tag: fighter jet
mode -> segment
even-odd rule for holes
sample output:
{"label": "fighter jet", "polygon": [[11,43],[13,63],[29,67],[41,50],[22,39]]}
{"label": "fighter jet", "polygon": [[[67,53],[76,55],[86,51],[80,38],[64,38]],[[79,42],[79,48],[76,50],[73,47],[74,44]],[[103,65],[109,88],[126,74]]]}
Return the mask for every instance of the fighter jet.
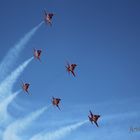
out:
{"label": "fighter jet", "polygon": [[58,108],[60,111],[59,104],[61,100],[60,98],[56,98],[52,97],[52,103],[53,105],[58,107]]}
{"label": "fighter jet", "polygon": [[40,57],[42,52],[42,50],[38,50],[34,49],[34,57],[40,61]]}
{"label": "fighter jet", "polygon": [[93,121],[95,123],[97,127],[99,127],[97,122],[100,117],[100,115],[92,115],[94,114],[90,111],[89,110],[90,114],[88,117],[89,117],[89,121],[93,124]]}
{"label": "fighter jet", "polygon": [[22,81],[22,87],[23,91],[28,92],[26,93],[30,93],[28,91],[30,84],[28,83],[23,83]]}
{"label": "fighter jet", "polygon": [[69,74],[71,72],[75,78],[75,76],[76,76],[74,72],[75,68],[77,65],[78,64],[71,64],[67,63],[66,69],[68,72]]}
{"label": "fighter jet", "polygon": [[52,13],[47,13],[44,9],[44,22],[45,20],[46,24],[50,24],[48,25],[52,26],[52,17],[55,15]]}

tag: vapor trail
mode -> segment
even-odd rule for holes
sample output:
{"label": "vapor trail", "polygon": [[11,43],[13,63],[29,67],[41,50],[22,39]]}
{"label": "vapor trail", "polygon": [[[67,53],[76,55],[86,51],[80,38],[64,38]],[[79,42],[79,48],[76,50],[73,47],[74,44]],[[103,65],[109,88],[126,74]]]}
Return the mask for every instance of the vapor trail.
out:
{"label": "vapor trail", "polygon": [[19,76],[23,71],[29,64],[33,59],[33,57],[27,60],[22,64],[8,76],[0,85],[0,102],[4,99],[9,95],[10,95],[11,92],[14,84]]}
{"label": "vapor trail", "polygon": [[42,22],[39,24],[26,34],[25,35],[14,47],[12,47],[4,58],[0,65],[0,73],[2,77],[0,77],[1,78],[0,80],[2,80],[10,71],[13,65],[16,61],[16,60],[18,57],[20,53],[25,47],[25,46],[29,41],[31,38],[41,26],[44,22]]}
{"label": "vapor trail", "polygon": [[0,103],[0,123],[1,123],[5,122],[8,118],[9,116],[7,110],[8,105],[12,102],[17,95],[22,91],[20,90],[18,91],[13,94],[12,94],[3,101]]}
{"label": "vapor trail", "polygon": [[43,107],[44,108],[38,110],[34,112],[33,112],[24,118],[23,119],[19,119],[7,127],[3,135],[3,140],[9,140],[10,137],[10,140],[18,140],[22,139],[20,137],[22,132],[26,129],[27,129],[28,126],[31,125],[32,121],[34,121],[36,119],[47,110],[50,106],[46,107],[47,106]]}
{"label": "vapor trail", "polygon": [[71,125],[60,128],[60,129],[53,132],[47,133],[46,134],[42,132],[42,133],[37,134],[33,136],[30,140],[58,140],[62,138],[67,135],[73,131],[77,129],[89,121],[86,121],[88,120],[84,121]]}

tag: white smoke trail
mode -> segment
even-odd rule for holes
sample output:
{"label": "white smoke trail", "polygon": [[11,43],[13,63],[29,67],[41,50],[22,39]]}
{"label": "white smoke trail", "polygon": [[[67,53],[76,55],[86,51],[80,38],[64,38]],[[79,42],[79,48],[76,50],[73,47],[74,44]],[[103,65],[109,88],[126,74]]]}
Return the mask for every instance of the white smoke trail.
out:
{"label": "white smoke trail", "polygon": [[33,136],[30,140],[47,140],[45,139],[50,140],[58,140],[62,138],[67,135],[73,131],[77,129],[89,121],[86,121],[88,120],[84,121],[71,125],[60,128],[60,129],[53,132],[47,133],[46,134],[42,133],[37,134]]}
{"label": "white smoke trail", "polygon": [[22,91],[20,90],[18,91],[13,94],[12,94],[3,101],[0,103],[0,122],[1,124],[5,122],[7,119],[8,121],[9,115],[7,111],[8,104],[9,105],[14,99],[14,98]]}
{"label": "white smoke trail", "polygon": [[3,140],[9,140],[10,137],[10,140],[19,140],[21,139],[20,136],[23,130],[24,131],[30,124],[31,126],[32,121],[33,121],[39,117],[40,115],[44,113],[44,111],[45,111],[51,106],[45,107],[47,106],[43,107],[44,108],[38,110],[34,112],[33,112],[24,118],[23,119],[19,119],[7,127],[3,135]]}
{"label": "white smoke trail", "polygon": [[41,26],[44,22],[41,22],[40,24],[35,27],[29,32],[15,45],[7,54],[4,58],[0,65],[0,73],[2,77],[0,77],[1,78],[0,80],[1,80],[8,74],[17,58],[18,58],[19,54],[25,47],[25,46],[31,38],[35,33]]}
{"label": "white smoke trail", "polygon": [[33,57],[27,60],[22,64],[8,76],[0,85],[0,101],[1,101],[7,97],[9,95],[10,95],[11,92],[14,84],[19,76],[28,65],[33,59]]}

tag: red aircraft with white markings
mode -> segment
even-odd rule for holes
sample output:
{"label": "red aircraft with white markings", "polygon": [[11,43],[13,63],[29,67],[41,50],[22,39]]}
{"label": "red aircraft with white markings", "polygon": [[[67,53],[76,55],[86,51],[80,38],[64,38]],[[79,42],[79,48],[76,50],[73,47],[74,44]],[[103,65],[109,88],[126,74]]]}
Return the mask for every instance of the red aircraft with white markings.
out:
{"label": "red aircraft with white markings", "polygon": [[52,103],[53,105],[58,107],[59,111],[60,109],[59,104],[61,100],[60,98],[56,98],[52,97]]}
{"label": "red aircraft with white markings", "polygon": [[47,25],[48,23],[51,27],[52,25],[52,19],[54,15],[53,13],[49,13],[44,10],[44,15],[45,15],[44,19]]}
{"label": "red aircraft with white markings", "polygon": [[30,93],[28,91],[30,84],[28,83],[23,83],[22,81],[22,87],[23,91],[28,92],[26,93]]}
{"label": "red aircraft with white markings", "polygon": [[77,64],[71,64],[67,63],[66,69],[68,72],[69,74],[71,72],[75,78],[75,76],[76,76],[74,72],[75,68],[76,68]]}
{"label": "red aircraft with white markings", "polygon": [[100,117],[100,115],[92,115],[94,114],[90,111],[89,110],[90,114],[89,116],[88,116],[91,123],[93,124],[93,121],[95,123],[97,127],[99,127],[97,122]]}
{"label": "red aircraft with white markings", "polygon": [[40,57],[41,57],[42,50],[38,50],[34,49],[34,57],[40,61]]}

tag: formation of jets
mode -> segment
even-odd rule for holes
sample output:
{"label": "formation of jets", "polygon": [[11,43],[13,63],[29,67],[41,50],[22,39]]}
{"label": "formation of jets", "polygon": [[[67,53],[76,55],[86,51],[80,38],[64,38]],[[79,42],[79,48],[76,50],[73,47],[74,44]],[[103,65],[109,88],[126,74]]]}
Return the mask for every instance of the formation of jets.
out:
{"label": "formation of jets", "polygon": [[[98,123],[97,122],[100,117],[100,115],[97,115],[93,114],[90,110],[89,112],[90,114],[88,115],[89,121],[93,124],[94,122],[96,126],[99,127]],[[78,65],[74,63],[70,64],[67,62],[67,65],[65,66],[68,73],[70,74],[70,73],[75,77],[76,77],[75,73],[75,69],[77,66]],[[55,14],[51,13],[44,11],[44,15],[45,15],[44,19],[47,25],[48,23],[51,27],[52,23],[52,18],[54,15]],[[60,111],[59,103],[60,105],[61,99],[59,98],[52,97],[52,100],[51,101],[53,106],[56,106]],[[42,55],[42,50],[33,49],[34,51],[34,58],[39,60],[40,62],[41,53]],[[29,93],[28,91],[30,86],[30,84],[28,83],[23,83],[22,81],[22,88],[24,92]]]}

